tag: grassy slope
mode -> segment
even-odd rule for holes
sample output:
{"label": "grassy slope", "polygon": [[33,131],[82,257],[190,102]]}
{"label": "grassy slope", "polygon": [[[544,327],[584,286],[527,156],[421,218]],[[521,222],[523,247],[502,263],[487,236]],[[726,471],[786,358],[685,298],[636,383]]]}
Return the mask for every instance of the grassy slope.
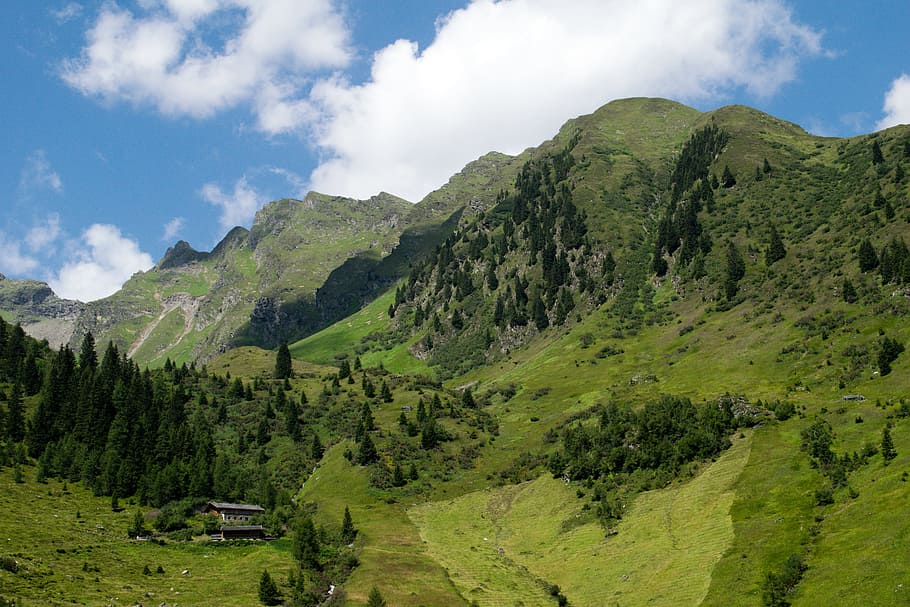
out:
{"label": "grassy slope", "polygon": [[641,495],[631,506],[615,536],[605,537],[602,527],[585,515],[573,488],[546,475],[526,484],[477,492],[452,500],[420,506],[410,511],[435,557],[444,564],[465,596],[485,606],[513,605],[518,599],[525,605],[553,605],[545,584],[558,584],[573,605],[697,605],[706,593],[712,568],[734,537],[730,509],[734,495],[731,490],[749,455],[751,438],[737,440],[732,449],[692,481]]}
{"label": "grassy slope", "polygon": [[458,595],[443,569],[428,556],[415,527],[407,517],[404,505],[381,500],[367,489],[366,473],[362,468],[350,465],[342,454],[347,444],[342,443],[329,450],[318,468],[302,489],[299,498],[304,501],[316,501],[319,507],[321,523],[339,525],[345,506],[349,507],[358,532],[357,542],[362,545],[360,564],[346,586],[347,595],[356,603],[364,603],[373,585],[379,587],[388,604],[405,607],[421,605],[448,606],[461,606],[466,604]]}
{"label": "grassy slope", "polygon": [[[0,596],[25,597],[18,605],[32,606],[85,604],[90,605],[182,604],[200,606],[245,606],[257,603],[258,581],[263,569],[267,569],[280,580],[285,579],[293,564],[289,540],[267,543],[236,543],[218,544],[203,542],[157,544],[125,540],[125,536],[135,511],[129,507],[118,513],[111,512],[109,499],[94,498],[76,483],[65,488],[58,480],[42,484],[34,482],[34,468],[25,468],[26,483],[14,483],[12,469],[0,469],[0,508],[15,515],[0,518],[1,556],[13,556],[19,563],[20,571],[15,574],[0,569]],[[151,575],[142,575],[145,565],[152,571]],[[165,570],[162,574],[155,573],[159,565]]]}

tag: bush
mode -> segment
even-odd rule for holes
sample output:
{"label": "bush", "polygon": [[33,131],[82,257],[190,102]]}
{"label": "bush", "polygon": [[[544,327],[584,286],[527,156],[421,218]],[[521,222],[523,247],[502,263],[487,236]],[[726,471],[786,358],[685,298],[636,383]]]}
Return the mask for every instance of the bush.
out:
{"label": "bush", "polygon": [[13,574],[18,573],[19,569],[19,565],[17,560],[10,556],[4,556],[0,558],[0,568]]}

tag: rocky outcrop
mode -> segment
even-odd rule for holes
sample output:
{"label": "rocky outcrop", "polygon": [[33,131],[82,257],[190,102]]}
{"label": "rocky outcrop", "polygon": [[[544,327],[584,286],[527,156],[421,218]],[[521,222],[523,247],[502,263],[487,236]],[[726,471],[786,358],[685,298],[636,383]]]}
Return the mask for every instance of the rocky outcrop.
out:
{"label": "rocky outcrop", "polygon": [[51,346],[56,348],[63,344],[68,343],[73,334],[77,319],[82,313],[85,307],[83,303],[58,297],[46,283],[32,280],[18,280],[8,279],[0,273],[0,310],[6,313],[13,321],[21,324],[26,333],[37,339],[46,339]]}

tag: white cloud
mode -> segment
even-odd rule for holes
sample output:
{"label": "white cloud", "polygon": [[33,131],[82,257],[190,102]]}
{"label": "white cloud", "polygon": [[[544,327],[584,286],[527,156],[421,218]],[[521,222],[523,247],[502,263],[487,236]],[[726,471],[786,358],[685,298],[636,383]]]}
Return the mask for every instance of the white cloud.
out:
{"label": "white cloud", "polygon": [[253,219],[256,213],[267,201],[266,197],[255,190],[247,181],[245,176],[235,182],[233,192],[228,193],[223,191],[220,186],[210,183],[204,185],[201,191],[201,195],[205,201],[220,208],[221,212],[219,222],[222,230],[228,230],[239,225],[248,225]]}
{"label": "white cloud", "polygon": [[176,237],[182,230],[185,224],[185,219],[182,217],[175,217],[164,225],[163,233],[161,239],[163,241],[169,241]]}
{"label": "white cloud", "polygon": [[886,94],[883,109],[885,116],[877,125],[877,129],[883,129],[900,124],[910,124],[910,76],[903,74],[893,81],[890,89]]}
{"label": "white cloud", "polygon": [[148,270],[153,264],[151,256],[141,251],[136,241],[123,236],[116,226],[105,224],[93,224],[83,232],[80,242],[73,253],[74,260],[63,265],[57,274],[48,281],[56,293],[62,297],[84,301],[92,301],[115,293],[135,272]]}
{"label": "white cloud", "polygon": [[292,195],[300,199],[304,198],[307,192],[308,183],[303,177],[287,169],[278,167],[269,167],[268,171],[273,174],[284,178],[287,183],[292,186],[294,191]]}
{"label": "white cloud", "polygon": [[56,241],[61,234],[59,213],[50,213],[42,224],[36,225],[29,229],[25,237],[25,241],[31,251],[36,252],[42,251],[47,256],[46,247]]}
{"label": "white cloud", "polygon": [[422,53],[413,42],[400,40],[374,54],[370,81],[356,86],[338,77],[315,83],[310,99],[323,116],[315,128],[317,143],[328,157],[310,176],[315,190],[364,198],[383,189],[416,201],[468,162],[491,149],[514,154],[551,136],[568,117],[590,112],[612,99],[634,96],[662,96],[684,100],[716,99],[741,88],[756,96],[769,96],[794,77],[801,57],[822,53],[820,34],[795,22],[789,9],[778,0],[642,0],[634,3],[623,0],[478,0],[438,21],[435,39]]}
{"label": "white cloud", "polygon": [[82,14],[83,8],[81,5],[75,2],[71,2],[58,9],[54,9],[50,10],[50,14],[60,26],[78,17]]}
{"label": "white cloud", "polygon": [[300,96],[309,72],[342,67],[349,63],[348,33],[341,16],[331,0],[144,0],[137,15],[112,3],[105,4],[91,30],[86,33],[87,42],[80,57],[63,62],[62,79],[84,94],[112,101],[126,101],[141,105],[151,105],[164,114],[201,118],[247,103],[256,114],[259,128],[273,134],[299,126],[310,110]]}
{"label": "white cloud", "polygon": [[8,238],[4,233],[0,232],[0,272],[15,276],[22,275],[31,271],[38,267],[38,261],[32,257],[22,252],[20,242]]}
{"label": "white cloud", "polygon": [[19,186],[20,194],[28,196],[38,191],[51,191],[58,194],[63,193],[63,181],[51,165],[44,150],[38,149],[29,155],[25,160],[24,165],[20,173],[20,181]]}

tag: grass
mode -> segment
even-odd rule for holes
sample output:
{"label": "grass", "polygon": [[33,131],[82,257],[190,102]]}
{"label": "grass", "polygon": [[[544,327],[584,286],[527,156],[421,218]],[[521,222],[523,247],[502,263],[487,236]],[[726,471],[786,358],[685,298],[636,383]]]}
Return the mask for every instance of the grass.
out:
{"label": "grass", "polygon": [[289,346],[292,357],[319,364],[338,365],[336,354],[348,354],[352,359],[356,347],[362,343],[362,339],[373,332],[387,329],[389,322],[387,311],[388,307],[394,300],[394,291],[393,289],[366,306],[358,312],[311,336],[297,342]]}
{"label": "grass", "polygon": [[[0,508],[15,515],[0,518],[0,556],[12,556],[19,564],[18,574],[0,569],[0,595],[23,606],[92,605],[183,604],[203,607],[230,606],[241,607],[257,603],[258,581],[264,568],[279,580],[285,580],[292,566],[289,541],[236,543],[213,543],[205,541],[156,543],[131,541],[126,538],[126,531],[135,513],[133,505],[120,512],[111,512],[110,498],[96,498],[78,485],[51,481],[43,485],[34,481],[34,468],[25,467],[26,483],[14,483],[12,469],[0,469]],[[151,570],[149,576],[142,573],[146,566]],[[155,573],[160,565],[165,573]]]}
{"label": "grass", "polygon": [[319,467],[305,484],[299,495],[300,501],[317,501],[319,508],[318,520],[322,524],[340,526],[344,508],[349,506],[358,534],[357,542],[361,548],[359,566],[345,586],[346,593],[354,604],[365,604],[371,588],[376,585],[389,605],[405,607],[422,605],[447,606],[462,606],[466,604],[447,577],[445,570],[430,557],[414,525],[407,516],[404,505],[382,500],[367,489],[368,480],[365,469],[349,464],[342,454],[349,443],[341,443],[328,451]]}
{"label": "grass", "polygon": [[749,455],[752,440],[748,438],[735,440],[735,446],[691,481],[640,495],[630,507],[615,536],[605,537],[603,528],[584,511],[574,488],[546,475],[522,485],[472,493],[456,499],[419,506],[410,511],[433,555],[450,570],[450,575],[464,595],[482,606],[555,604],[547,591],[547,584],[558,584],[572,605],[698,605],[708,589],[712,567],[734,538],[730,510],[734,497],[732,489]]}

